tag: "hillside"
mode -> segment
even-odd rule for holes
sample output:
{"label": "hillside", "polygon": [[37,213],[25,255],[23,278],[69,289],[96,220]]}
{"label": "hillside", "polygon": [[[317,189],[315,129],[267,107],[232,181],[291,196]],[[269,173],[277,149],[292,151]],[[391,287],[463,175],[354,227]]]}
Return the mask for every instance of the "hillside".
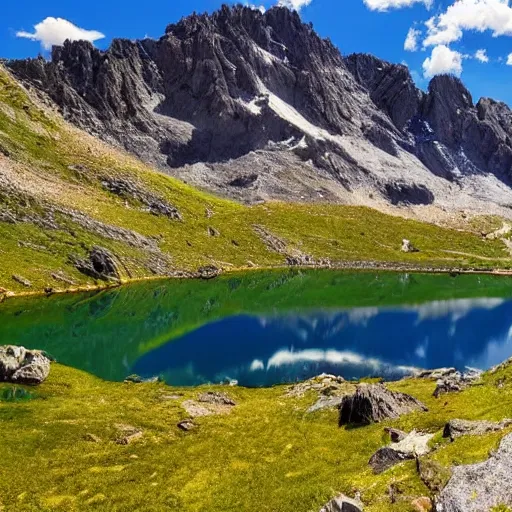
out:
{"label": "hillside", "polygon": [[[153,276],[161,277],[194,271],[205,264],[227,269],[309,263],[325,264],[328,257],[335,265],[352,265],[356,262],[403,263],[415,266],[505,268],[510,264],[509,253],[502,240],[481,236],[502,227],[502,220],[494,217],[459,219],[455,230],[389,215],[364,207],[323,204],[268,202],[260,205],[246,206],[199,191],[174,178],[158,172],[130,156],[67,124],[53,109],[25,90],[4,68],[0,68],[0,254],[0,287],[7,291],[24,292],[65,289]],[[409,238],[421,251],[416,253],[401,253],[402,238]],[[108,251],[93,251],[96,246]]]}

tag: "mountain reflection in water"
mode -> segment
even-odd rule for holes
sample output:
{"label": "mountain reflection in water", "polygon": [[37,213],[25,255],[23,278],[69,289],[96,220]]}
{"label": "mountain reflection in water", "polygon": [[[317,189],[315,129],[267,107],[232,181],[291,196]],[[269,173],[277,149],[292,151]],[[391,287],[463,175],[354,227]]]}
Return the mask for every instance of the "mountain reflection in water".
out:
{"label": "mountain reflection in water", "polygon": [[235,379],[243,386],[264,386],[303,379],[325,372],[341,375],[347,379],[376,376],[392,379],[409,374],[416,368],[432,368],[445,366],[489,368],[512,355],[512,301],[494,298],[478,298],[430,302],[422,305],[387,308],[357,308],[340,311],[323,311],[272,316],[236,316],[206,325],[141,357],[133,367],[133,371],[144,376],[162,375],[169,384],[191,385]]}

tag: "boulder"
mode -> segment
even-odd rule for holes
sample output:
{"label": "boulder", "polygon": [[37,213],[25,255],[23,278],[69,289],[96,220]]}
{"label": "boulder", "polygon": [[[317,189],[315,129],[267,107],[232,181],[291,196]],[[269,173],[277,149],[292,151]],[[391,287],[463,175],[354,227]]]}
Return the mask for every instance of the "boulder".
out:
{"label": "boulder", "polygon": [[404,436],[401,440],[378,450],[370,459],[369,464],[373,469],[375,474],[380,474],[393,466],[405,460],[415,459],[418,456],[424,455],[430,452],[429,441],[433,438],[433,434],[424,434],[413,431],[408,434],[398,431]]}
{"label": "boulder", "polygon": [[401,251],[407,253],[411,253],[418,252],[418,248],[417,250],[408,239],[403,239],[402,244]]}
{"label": "boulder", "polygon": [[35,350],[28,350],[23,347],[11,346],[0,346],[0,382],[8,382],[20,384],[35,385],[41,384],[49,376],[51,360],[42,352]]}
{"label": "boulder", "polygon": [[340,495],[334,498],[321,508],[319,512],[363,512],[363,504],[358,500],[349,498],[341,493]]}
{"label": "boulder", "polygon": [[453,474],[448,483],[436,499],[436,512],[479,512],[488,511],[501,506],[505,511],[505,507],[512,507],[512,434],[508,434],[502,441],[498,450],[490,456],[488,460],[477,464],[457,466],[453,468]]}
{"label": "boulder", "polygon": [[416,399],[409,395],[402,393],[389,390],[383,384],[358,384],[355,394],[344,397],[340,407],[339,424],[340,426],[351,423],[360,424],[368,424],[382,421],[388,419],[396,419],[403,415],[415,411],[428,411],[427,407]]}
{"label": "boulder", "polygon": [[369,459],[369,464],[372,468],[375,474],[379,474],[396,465],[406,460],[414,459],[415,458],[413,454],[396,450],[391,447],[382,447]]}
{"label": "boulder", "polygon": [[437,382],[436,388],[433,395],[437,398],[443,394],[459,392],[467,388],[471,384],[480,378],[482,374],[481,370],[469,369],[466,372],[462,373],[458,371],[452,372],[440,378]]}
{"label": "boulder", "polygon": [[387,428],[386,427],[385,432],[389,434],[390,438],[393,443],[397,443],[401,441],[406,438],[407,434],[407,433],[395,428]]}
{"label": "boulder", "polygon": [[455,419],[448,422],[445,426],[443,436],[446,438],[450,438],[452,441],[459,437],[467,435],[482,435],[500,431],[512,425],[512,419],[506,419],[499,422],[484,421],[486,420],[476,421]]}

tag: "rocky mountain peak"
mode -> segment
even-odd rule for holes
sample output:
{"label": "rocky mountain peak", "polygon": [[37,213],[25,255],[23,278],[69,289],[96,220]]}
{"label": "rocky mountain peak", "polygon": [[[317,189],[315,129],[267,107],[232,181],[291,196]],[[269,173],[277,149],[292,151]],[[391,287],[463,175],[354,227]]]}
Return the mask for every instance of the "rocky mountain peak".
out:
{"label": "rocky mountain peak", "polygon": [[446,186],[456,181],[460,187],[470,177],[491,175],[508,185],[512,177],[511,112],[505,105],[482,99],[475,108],[471,95],[458,78],[443,75],[433,78],[426,94],[416,87],[406,66],[390,63],[366,54],[354,54],[344,58],[330,41],[317,36],[311,25],[303,23],[296,12],[277,6],[263,13],[245,6],[225,6],[212,14],[194,14],[168,26],[160,40],[114,40],[108,50],[100,51],[87,42],[66,42],[62,47],[54,48],[51,61],[31,58],[7,63],[16,77],[48,94],[68,120],[113,144],[118,144],[164,170],[210,190],[244,200],[306,198],[350,201],[355,190],[396,203],[430,203],[451,195]]}

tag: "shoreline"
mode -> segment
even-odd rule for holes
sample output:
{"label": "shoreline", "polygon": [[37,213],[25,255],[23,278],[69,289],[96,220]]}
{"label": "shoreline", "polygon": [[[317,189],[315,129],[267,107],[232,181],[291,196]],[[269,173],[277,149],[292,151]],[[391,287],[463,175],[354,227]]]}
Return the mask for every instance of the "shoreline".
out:
{"label": "shoreline", "polygon": [[53,295],[75,294],[101,291],[119,288],[123,286],[141,282],[152,281],[197,280],[201,281],[215,279],[220,276],[245,272],[290,270],[331,270],[360,272],[371,271],[403,273],[404,272],[430,274],[469,275],[486,275],[507,277],[512,276],[512,269],[500,269],[441,267],[411,265],[395,262],[374,262],[356,261],[354,262],[344,262],[328,265],[287,265],[244,267],[221,269],[218,275],[207,279],[199,277],[196,273],[185,271],[176,271],[176,275],[164,276],[148,276],[137,278],[125,279],[115,283],[105,283],[93,285],[85,285],[61,289],[54,289],[50,292],[39,290],[20,292],[7,291],[0,294],[0,305],[10,299],[33,297],[49,297]]}

